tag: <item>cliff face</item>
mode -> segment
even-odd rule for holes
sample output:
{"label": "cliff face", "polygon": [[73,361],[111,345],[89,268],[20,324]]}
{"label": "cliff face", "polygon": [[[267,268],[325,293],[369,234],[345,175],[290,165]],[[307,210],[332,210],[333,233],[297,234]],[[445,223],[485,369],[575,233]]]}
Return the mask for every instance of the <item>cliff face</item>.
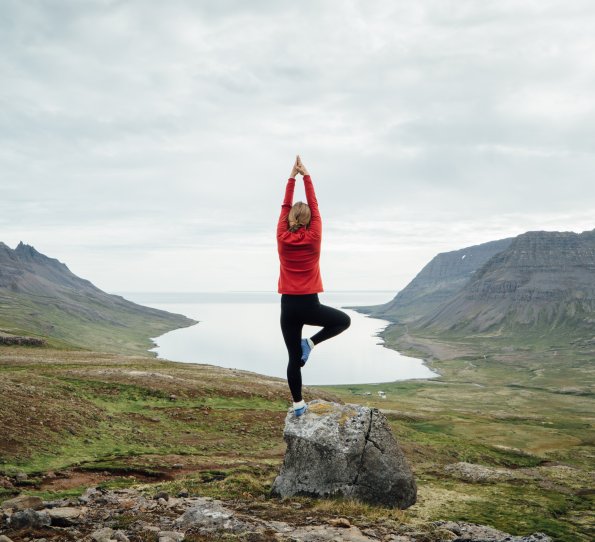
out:
{"label": "cliff face", "polygon": [[510,245],[513,239],[509,238],[469,247],[463,249],[439,254],[432,259],[404,289],[399,292],[393,300],[386,304],[375,307],[369,307],[363,310],[377,317],[383,317],[393,321],[404,323],[412,322],[430,314],[461,290],[475,272],[491,258],[505,249]]}
{"label": "cliff face", "polygon": [[21,335],[39,335],[52,338],[75,346],[127,353],[144,353],[153,344],[149,339],[173,329],[190,325],[196,322],[184,316],[135,304],[119,296],[107,294],[88,281],[73,274],[66,265],[37,251],[31,246],[21,243],[13,250],[0,241],[0,331]]}
{"label": "cliff face", "polygon": [[473,275],[460,291],[431,314],[426,316],[416,323],[416,327],[427,327],[439,330],[461,330],[473,332],[533,329],[549,330],[566,328],[574,332],[595,334],[595,230],[578,234],[571,232],[529,232],[516,237],[508,248],[496,254],[479,269]]}

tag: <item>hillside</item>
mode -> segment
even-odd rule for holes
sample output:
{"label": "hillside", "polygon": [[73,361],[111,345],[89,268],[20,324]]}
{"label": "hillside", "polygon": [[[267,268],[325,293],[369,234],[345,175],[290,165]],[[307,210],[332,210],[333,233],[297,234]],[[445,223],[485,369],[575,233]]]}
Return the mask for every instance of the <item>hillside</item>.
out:
{"label": "hillside", "polygon": [[11,335],[31,335],[37,337],[47,337],[51,345],[62,347],[77,347],[124,353],[143,353],[153,345],[149,339],[174,329],[191,325],[197,322],[184,316],[135,304],[119,296],[105,293],[90,282],[73,274],[66,265],[37,251],[31,246],[21,243],[13,250],[0,241],[0,333]]}
{"label": "hillside", "polygon": [[468,333],[489,333],[520,335],[528,332],[546,335],[566,334],[573,337],[590,339],[595,337],[595,230],[579,234],[568,232],[528,232],[515,238],[507,248],[495,255],[476,271],[460,291],[433,312],[413,324],[415,328]]}
{"label": "hillside", "polygon": [[[510,385],[510,370],[494,373],[491,365],[474,358],[473,364],[457,359],[440,363],[441,378],[425,381],[408,381],[381,384],[387,399],[377,397],[378,385],[305,388],[305,399],[321,398],[381,408],[418,479],[418,503],[404,511],[366,505],[347,500],[329,501],[310,497],[270,498],[270,488],[282,464],[284,452],[283,427],[290,399],[286,380],[215,366],[103,353],[2,346],[0,350],[0,423],[6,438],[0,439],[0,502],[24,492],[61,505],[70,500],[80,509],[77,497],[95,490],[103,510],[93,507],[71,528],[80,530],[76,537],[64,537],[69,531],[59,525],[22,531],[3,531],[13,540],[86,540],[85,536],[100,525],[124,531],[130,540],[158,540],[146,527],[180,515],[178,495],[221,498],[225,506],[258,520],[288,522],[291,528],[281,537],[243,533],[205,536],[187,533],[185,541],[347,540],[348,528],[325,539],[317,530],[328,529],[337,521],[348,522],[372,540],[419,542],[453,539],[439,521],[482,523],[519,536],[541,531],[562,542],[587,542],[591,516],[588,495],[592,457],[588,434],[593,399],[585,394],[574,395],[545,387],[535,371],[513,374],[522,391]],[[135,493],[120,492],[126,486],[148,497],[137,510]],[[108,489],[118,490],[122,502],[106,502]],[[317,529],[307,537],[296,534],[306,528]],[[519,367],[518,358],[510,366]]]}
{"label": "hillside", "polygon": [[424,316],[432,314],[434,310],[461,290],[473,274],[477,270],[496,254],[507,248],[511,244],[512,238],[507,238],[440,254],[434,257],[394,299],[384,305],[365,307],[358,307],[358,310],[379,318],[383,318],[402,323],[412,322]]}

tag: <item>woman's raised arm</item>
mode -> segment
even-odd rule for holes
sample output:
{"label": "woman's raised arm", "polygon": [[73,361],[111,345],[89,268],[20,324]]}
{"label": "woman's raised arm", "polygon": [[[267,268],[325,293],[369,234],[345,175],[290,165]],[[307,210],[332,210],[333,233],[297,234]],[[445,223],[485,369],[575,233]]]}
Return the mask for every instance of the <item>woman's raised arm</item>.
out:
{"label": "woman's raised arm", "polygon": [[311,212],[311,219],[308,230],[313,237],[320,238],[322,230],[322,223],[314,188],[310,175],[307,169],[303,164],[299,155],[297,156],[296,165],[297,171],[303,175],[303,179],[307,202]]}
{"label": "woman's raised arm", "polygon": [[282,205],[277,227],[277,238],[287,230],[288,226],[287,219],[292,206],[295,183],[295,176],[298,172],[297,166],[298,160],[296,156],[296,160],[292,169],[290,177],[287,182],[284,199]]}

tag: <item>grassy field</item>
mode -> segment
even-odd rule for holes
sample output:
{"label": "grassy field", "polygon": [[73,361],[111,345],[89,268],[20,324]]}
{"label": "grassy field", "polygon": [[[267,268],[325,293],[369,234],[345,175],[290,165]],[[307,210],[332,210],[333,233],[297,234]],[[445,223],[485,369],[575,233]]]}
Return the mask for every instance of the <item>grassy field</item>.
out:
{"label": "grassy field", "polygon": [[[436,380],[399,382],[379,385],[329,386],[308,389],[305,397],[358,403],[383,409],[416,475],[419,489],[418,503],[406,511],[390,510],[344,501],[320,501],[303,497],[278,501],[267,494],[282,461],[285,448],[282,435],[289,395],[286,381],[252,373],[204,365],[169,362],[147,357],[26,347],[0,347],[0,425],[3,429],[0,447],[0,476],[28,475],[14,488],[0,486],[0,500],[22,491],[50,498],[81,493],[87,486],[120,487],[140,484],[149,491],[187,489],[193,494],[217,496],[237,507],[269,518],[346,517],[360,527],[386,522],[424,524],[441,518],[488,524],[517,535],[541,530],[562,541],[591,540],[588,527],[592,517],[592,428],[593,396],[589,389],[590,368],[581,352],[478,350],[478,344],[440,345],[428,338],[406,338],[409,354],[423,351],[442,376]],[[569,370],[561,370],[558,361],[563,354]],[[385,391],[386,399],[379,398],[377,391]],[[396,334],[389,341],[404,339]]]}

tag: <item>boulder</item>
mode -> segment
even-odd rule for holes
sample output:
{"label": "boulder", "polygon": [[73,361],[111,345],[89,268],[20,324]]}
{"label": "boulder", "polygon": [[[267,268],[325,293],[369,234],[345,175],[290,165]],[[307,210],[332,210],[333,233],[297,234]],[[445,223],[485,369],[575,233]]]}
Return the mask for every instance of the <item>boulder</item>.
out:
{"label": "boulder", "polygon": [[375,409],[353,404],[342,405],[321,400],[314,400],[308,404],[308,408],[303,416],[295,417],[291,408],[285,420],[284,437],[287,447],[283,465],[273,484],[271,494],[282,497],[300,495],[323,497],[341,496],[356,499],[368,503],[403,509],[416,503],[416,485],[413,475],[384,415]]}
{"label": "boulder", "polygon": [[489,526],[458,522],[448,521],[438,521],[433,523],[436,527],[444,529],[454,534],[456,542],[553,542],[551,538],[543,533],[534,533],[530,535],[522,536],[513,536]]}
{"label": "boulder", "polygon": [[49,514],[45,511],[38,512],[32,509],[27,509],[23,510],[20,510],[11,515],[9,524],[11,529],[36,528],[49,526],[51,522]]}
{"label": "boulder", "polygon": [[114,533],[114,529],[107,527],[103,527],[92,532],[90,536],[93,542],[111,542],[116,539],[113,537]]}
{"label": "boulder", "polygon": [[59,507],[46,509],[51,519],[51,524],[53,525],[65,527],[75,524],[77,520],[82,513],[82,509],[75,507]]}
{"label": "boulder", "polygon": [[218,531],[227,531],[236,532],[242,530],[244,523],[236,518],[234,512],[222,505],[221,501],[215,500],[208,498],[196,498],[190,507],[185,510],[185,512],[174,521],[174,526],[179,529],[195,528],[200,534],[209,534]]}

